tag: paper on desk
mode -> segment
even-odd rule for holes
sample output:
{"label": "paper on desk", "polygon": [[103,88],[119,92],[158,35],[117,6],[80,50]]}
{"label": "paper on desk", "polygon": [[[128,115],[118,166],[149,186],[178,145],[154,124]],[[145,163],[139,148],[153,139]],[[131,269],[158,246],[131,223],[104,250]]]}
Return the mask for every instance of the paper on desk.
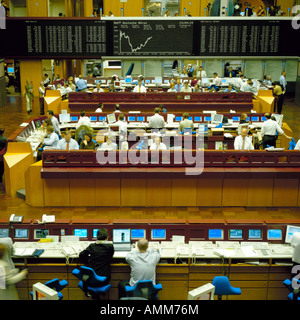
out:
{"label": "paper on desk", "polygon": [[34,253],[35,249],[33,248],[14,248],[14,252],[13,255],[16,256],[30,256]]}
{"label": "paper on desk", "polygon": [[244,256],[248,257],[252,257],[257,256],[257,252],[254,250],[253,246],[242,246],[241,249],[244,255]]}
{"label": "paper on desk", "polygon": [[232,256],[235,256],[235,250],[233,249],[216,249],[212,252],[215,254],[219,256],[224,256],[222,257],[228,258]]}
{"label": "paper on desk", "polygon": [[229,138],[233,138],[233,135],[229,133],[224,133],[224,137]]}

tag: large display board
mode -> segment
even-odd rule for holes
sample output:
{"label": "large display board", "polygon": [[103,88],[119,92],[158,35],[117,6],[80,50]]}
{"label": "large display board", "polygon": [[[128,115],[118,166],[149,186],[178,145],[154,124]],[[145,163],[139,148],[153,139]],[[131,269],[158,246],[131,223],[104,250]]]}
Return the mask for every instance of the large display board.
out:
{"label": "large display board", "polygon": [[181,56],[191,57],[218,56],[299,56],[299,40],[300,31],[293,28],[291,19],[251,19],[247,18],[241,19],[192,18],[188,19],[148,19],[144,18],[138,19],[113,19],[101,20],[93,18],[86,19],[66,18],[62,19],[54,18],[8,18],[6,30],[0,30],[0,36],[2,44],[0,48],[0,56],[12,58],[57,58],[61,57],[70,58],[98,58],[102,56],[130,57]]}

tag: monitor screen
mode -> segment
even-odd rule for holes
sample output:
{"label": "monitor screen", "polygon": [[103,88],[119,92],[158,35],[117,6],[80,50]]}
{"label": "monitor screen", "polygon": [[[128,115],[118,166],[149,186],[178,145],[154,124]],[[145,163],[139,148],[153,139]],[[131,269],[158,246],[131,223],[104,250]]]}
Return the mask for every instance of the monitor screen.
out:
{"label": "monitor screen", "polygon": [[9,237],[9,229],[8,228],[6,229],[0,229],[0,238]]}
{"label": "monitor screen", "polygon": [[259,122],[259,117],[257,116],[252,116],[251,119],[252,122]]}
{"label": "monitor screen", "polygon": [[176,116],[175,119],[175,121],[179,121],[178,122],[182,121],[182,117],[180,116]]}
{"label": "monitor screen", "polygon": [[226,84],[227,82],[227,80],[226,79],[222,79],[222,84]]}
{"label": "monitor screen", "polygon": [[243,239],[243,230],[241,229],[230,229],[229,232],[229,239]]}
{"label": "monitor screen", "polygon": [[146,231],[143,229],[131,229],[131,238],[134,239],[142,239],[146,238]]}
{"label": "monitor screen", "polygon": [[261,120],[263,121],[267,121],[266,117],[262,117]]}
{"label": "monitor screen", "polygon": [[99,116],[99,121],[105,121],[106,119],[106,117],[104,116]]}
{"label": "monitor screen", "polygon": [[160,77],[156,77],[155,80],[156,85],[157,84],[161,84],[162,82],[162,78]]}
{"label": "monitor screen", "polygon": [[116,243],[126,243],[131,242],[131,234],[130,229],[113,229],[113,242]]}
{"label": "monitor screen", "polygon": [[144,122],[145,118],[146,117],[140,116],[138,116],[137,119],[138,122]]}
{"label": "monitor screen", "polygon": [[194,119],[195,122],[201,122],[202,121],[202,117],[195,116]]}
{"label": "monitor screen", "polygon": [[286,234],[285,243],[290,243],[292,237],[295,232],[300,232],[300,226],[295,226],[287,225]]}
{"label": "monitor screen", "polygon": [[166,239],[166,229],[152,229],[151,232],[151,239],[154,240],[162,240]]}
{"label": "monitor screen", "polygon": [[92,121],[97,121],[97,116],[91,116],[90,119]]}
{"label": "monitor screen", "polygon": [[78,116],[71,116],[71,121],[77,122],[78,120]]}
{"label": "monitor screen", "polygon": [[74,229],[74,236],[78,236],[80,238],[87,238],[88,234],[88,233],[87,229]]}
{"label": "monitor screen", "polygon": [[216,123],[222,123],[223,119],[223,115],[219,114],[215,114],[213,119],[215,120],[212,120]]}
{"label": "monitor screen", "polygon": [[10,73],[14,73],[14,67],[7,67],[7,72]]}
{"label": "monitor screen", "polygon": [[146,79],[145,82],[147,84],[151,83],[150,79]]}
{"label": "monitor screen", "polygon": [[95,83],[98,84],[100,83],[101,85],[101,80],[95,80]]}
{"label": "monitor screen", "polygon": [[34,232],[34,239],[41,239],[46,238],[49,234],[49,230],[43,229],[35,229]]}
{"label": "monitor screen", "polygon": [[128,116],[128,122],[132,122],[135,121],[136,117],[134,116]]}
{"label": "monitor screen", "polygon": [[28,239],[28,229],[15,229],[14,232],[15,230],[14,234],[14,238],[19,239]]}
{"label": "monitor screen", "polygon": [[223,230],[221,229],[209,229],[209,235],[208,233],[209,240],[223,240]]}
{"label": "monitor screen", "polygon": [[233,117],[232,118],[233,122],[239,122],[240,121],[240,117],[235,116]]}
{"label": "monitor screen", "polygon": [[70,122],[71,120],[70,114],[59,114],[59,120],[61,123],[64,122]]}
{"label": "monitor screen", "polygon": [[211,121],[211,117],[207,116],[205,118],[204,116],[204,121],[209,122]]}
{"label": "monitor screen", "polygon": [[193,121],[193,117],[189,117],[188,120]]}
{"label": "monitor screen", "polygon": [[115,113],[111,114],[108,114],[107,117],[108,123],[111,124],[116,122],[116,118]]}
{"label": "monitor screen", "polygon": [[251,240],[257,240],[262,239],[262,230],[260,229],[249,229],[248,232],[248,239]]}
{"label": "monitor screen", "polygon": [[282,230],[280,229],[268,229],[267,234],[267,239],[270,240],[281,240],[282,238]]}
{"label": "monitor screen", "polygon": [[130,77],[126,77],[125,79],[125,83],[127,83],[127,84],[132,82],[132,78]]}
{"label": "monitor screen", "polygon": [[165,85],[166,84],[169,84],[169,80],[164,80]]}
{"label": "monitor screen", "polygon": [[97,238],[97,234],[99,229],[93,229],[93,238]]}

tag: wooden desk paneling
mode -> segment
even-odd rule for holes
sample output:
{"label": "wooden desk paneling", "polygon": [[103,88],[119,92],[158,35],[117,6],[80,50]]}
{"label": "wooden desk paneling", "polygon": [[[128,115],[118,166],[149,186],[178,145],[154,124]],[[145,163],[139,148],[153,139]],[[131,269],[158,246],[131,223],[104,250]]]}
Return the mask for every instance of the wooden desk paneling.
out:
{"label": "wooden desk paneling", "polygon": [[273,206],[282,207],[290,207],[297,206],[298,200],[298,190],[299,180],[297,179],[275,179],[274,184],[273,198],[273,202],[272,204]]}
{"label": "wooden desk paneling", "polygon": [[93,179],[70,179],[70,206],[86,206],[87,204],[90,206],[94,206],[96,205],[95,194],[95,180]]}
{"label": "wooden desk paneling", "polygon": [[273,198],[273,183],[274,183],[273,179],[249,179],[248,188],[248,192],[247,205],[257,207],[272,206]]}
{"label": "wooden desk paneling", "polygon": [[172,185],[172,206],[196,206],[197,200],[197,179],[195,178],[181,179],[173,178]]}
{"label": "wooden desk paneling", "polygon": [[126,175],[122,176],[121,183],[121,206],[147,206],[147,201],[146,184],[147,186],[146,174],[142,175],[143,176],[135,177],[133,173],[130,177],[130,175]]}
{"label": "wooden desk paneling", "polygon": [[228,179],[228,178],[223,180],[223,184],[222,205],[224,206],[247,206],[248,192],[248,179]]}
{"label": "wooden desk paneling", "polygon": [[197,181],[198,181],[197,188],[197,196],[196,205],[199,206],[221,206],[222,204],[222,194],[223,180],[221,179],[204,179],[200,177]]}
{"label": "wooden desk paneling", "polygon": [[44,190],[45,202],[45,206],[70,206],[70,197],[69,180],[67,179],[48,179],[44,181]]}

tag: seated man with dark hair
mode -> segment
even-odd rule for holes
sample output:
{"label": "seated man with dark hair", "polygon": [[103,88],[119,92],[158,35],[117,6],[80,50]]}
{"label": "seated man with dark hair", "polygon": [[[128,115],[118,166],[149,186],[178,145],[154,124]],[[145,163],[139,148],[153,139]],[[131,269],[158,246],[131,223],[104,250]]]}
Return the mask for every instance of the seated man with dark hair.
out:
{"label": "seated man with dark hair", "polygon": [[107,277],[105,284],[109,284],[111,277],[111,260],[114,254],[114,249],[113,244],[108,242],[108,233],[107,229],[103,228],[98,230],[97,235],[97,241],[91,244],[84,250],[79,254],[79,260],[85,263],[87,267],[89,267],[93,269],[97,275]]}
{"label": "seated man with dark hair", "polygon": [[131,276],[130,280],[123,280],[119,282],[119,298],[127,296],[125,290],[126,285],[134,286],[138,281],[143,280],[152,280],[153,284],[157,284],[156,281],[156,266],[160,259],[160,254],[158,249],[148,249],[149,243],[147,239],[140,239],[137,243],[137,248],[128,253],[126,257],[126,262],[130,265],[131,269]]}

